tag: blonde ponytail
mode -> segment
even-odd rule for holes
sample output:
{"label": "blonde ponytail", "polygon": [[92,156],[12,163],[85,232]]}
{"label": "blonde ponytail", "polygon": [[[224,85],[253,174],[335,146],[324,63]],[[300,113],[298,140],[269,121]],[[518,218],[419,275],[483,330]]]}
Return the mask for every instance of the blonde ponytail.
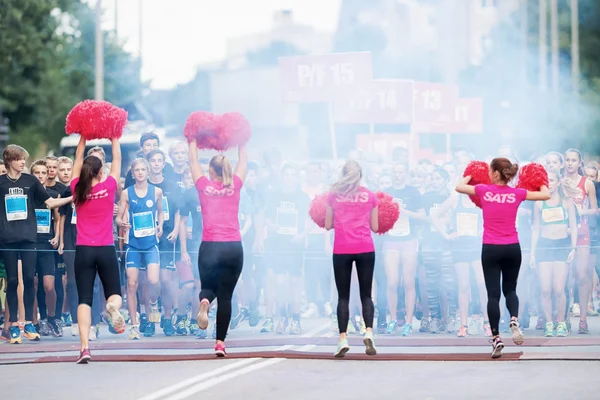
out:
{"label": "blonde ponytail", "polygon": [[217,155],[212,158],[208,166],[213,169],[214,173],[222,179],[223,186],[226,187],[233,188],[234,186],[232,167],[228,159],[223,155]]}
{"label": "blonde ponytail", "polygon": [[362,170],[360,166],[357,161],[351,160],[347,161],[342,170],[342,175],[337,182],[333,183],[330,190],[335,193],[345,195],[353,193],[359,189],[362,177]]}

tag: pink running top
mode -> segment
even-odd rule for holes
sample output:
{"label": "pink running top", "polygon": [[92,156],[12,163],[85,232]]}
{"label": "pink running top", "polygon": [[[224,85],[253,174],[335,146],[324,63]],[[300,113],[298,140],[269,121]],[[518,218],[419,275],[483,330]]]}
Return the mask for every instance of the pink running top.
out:
{"label": "pink running top", "polygon": [[483,236],[483,244],[489,244],[502,245],[519,243],[518,235],[516,227],[517,212],[520,204],[526,199],[527,193],[526,189],[513,188],[506,185],[485,185],[481,184],[475,186],[476,195],[480,198],[482,207],[484,231]]}
{"label": "pink running top", "polygon": [[239,212],[240,194],[243,184],[241,180],[238,176],[234,175],[233,180],[234,183],[233,188],[224,187],[222,182],[209,180],[206,176],[202,176],[196,181],[195,186],[199,194],[203,222],[202,241],[215,242],[237,242],[241,241],[241,236],[238,216]]}
{"label": "pink running top", "polygon": [[[111,175],[106,180],[93,186],[86,202],[76,206],[76,212],[77,220],[76,224],[77,230],[77,234],[76,245],[91,246],[114,246],[113,227],[113,217],[117,182]],[[70,184],[71,191],[75,194],[75,186],[79,182],[79,178],[75,178]]]}
{"label": "pink running top", "polygon": [[334,246],[333,250],[334,254],[357,254],[371,252],[375,251],[370,226],[370,221],[371,211],[377,206],[378,201],[374,193],[363,187],[360,187],[358,192],[347,195],[343,195],[334,193],[330,193],[327,200],[329,206],[333,207],[334,219]]}

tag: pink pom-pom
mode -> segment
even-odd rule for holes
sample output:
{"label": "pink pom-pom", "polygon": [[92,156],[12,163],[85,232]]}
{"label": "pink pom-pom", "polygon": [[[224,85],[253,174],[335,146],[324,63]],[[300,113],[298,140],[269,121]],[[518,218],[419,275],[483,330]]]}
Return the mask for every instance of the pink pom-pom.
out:
{"label": "pink pom-pom", "polygon": [[[469,181],[469,185],[486,184],[492,184],[489,175],[489,165],[482,161],[471,161],[467,166],[462,177],[471,176],[471,180]],[[469,195],[469,199],[478,207],[481,208],[481,203],[480,199],[476,196]]]}
{"label": "pink pom-pom", "polygon": [[209,112],[203,111],[198,111],[191,114],[188,118],[184,127],[184,134],[188,141],[190,142],[195,139],[197,140],[197,147],[201,149],[213,149],[220,150],[219,141],[217,135],[219,124],[219,116]]}
{"label": "pink pom-pom", "polygon": [[67,116],[65,130],[67,134],[79,134],[87,140],[120,138],[127,121],[128,113],[123,109],[115,106],[110,103],[105,101],[86,100],[74,106]]}
{"label": "pink pom-pom", "polygon": [[382,192],[377,192],[376,196],[378,200],[378,231],[377,233],[381,235],[391,230],[400,217],[400,208],[398,204],[393,200],[392,196]]}
{"label": "pink pom-pom", "polygon": [[541,164],[535,163],[529,163],[521,168],[519,173],[517,187],[525,189],[529,191],[539,191],[542,186],[548,186],[549,181],[548,174],[545,168]]}
{"label": "pink pom-pom", "polygon": [[311,202],[309,210],[309,215],[316,225],[321,228],[325,228],[325,222],[327,203],[328,193],[323,193],[325,194],[320,194],[316,196]]}
{"label": "pink pom-pom", "polygon": [[221,115],[219,123],[219,133],[218,135],[223,145],[226,149],[246,144],[249,140],[251,136],[251,126],[247,119],[242,114],[235,112],[231,112]]}

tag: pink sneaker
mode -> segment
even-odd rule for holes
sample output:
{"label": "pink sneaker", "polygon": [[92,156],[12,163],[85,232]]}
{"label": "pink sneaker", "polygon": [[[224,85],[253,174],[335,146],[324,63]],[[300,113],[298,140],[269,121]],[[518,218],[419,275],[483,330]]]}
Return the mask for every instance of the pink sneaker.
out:
{"label": "pink sneaker", "polygon": [[225,345],[220,343],[215,346],[215,355],[220,358],[225,357],[227,356],[225,348]]}
{"label": "pink sneaker", "polygon": [[78,364],[87,364],[91,359],[91,354],[89,348],[87,348],[82,351],[80,351],[80,355],[76,362]]}

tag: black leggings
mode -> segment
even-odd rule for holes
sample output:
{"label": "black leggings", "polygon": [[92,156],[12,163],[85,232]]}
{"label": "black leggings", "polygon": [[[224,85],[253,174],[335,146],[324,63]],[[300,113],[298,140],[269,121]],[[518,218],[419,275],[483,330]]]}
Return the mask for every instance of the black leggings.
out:
{"label": "black leggings", "polygon": [[375,252],[352,254],[333,254],[333,264],[335,280],[338,293],[338,299],[337,312],[339,333],[346,333],[350,315],[349,308],[352,273],[353,263],[356,263],[357,273],[359,284],[359,289],[362,306],[362,312],[366,328],[373,328],[374,308],[371,296],[375,262]]}
{"label": "black leggings", "polygon": [[115,246],[76,246],[74,265],[79,304],[85,304],[91,307],[93,302],[94,292],[94,282],[97,274],[98,274],[103,286],[105,297],[107,299],[113,295],[117,295],[121,296],[120,271]]}
{"label": "black leggings", "polygon": [[36,296],[34,284],[37,257],[36,248],[36,243],[22,242],[17,243],[8,243],[2,251],[7,277],[7,286],[6,297],[8,304],[10,315],[9,322],[14,323],[18,321],[18,312],[19,304],[17,292],[18,282],[18,261],[20,255],[22,263],[22,272],[24,289],[23,300],[25,311],[25,321],[32,321],[34,312],[34,300]]}
{"label": "black leggings", "polygon": [[221,341],[225,340],[230,322],[232,311],[232,296],[243,267],[243,248],[241,242],[209,242],[203,241],[200,246],[198,256],[198,266],[201,285],[201,291],[199,295],[200,300],[206,299],[211,303],[216,298],[218,303],[217,307],[216,328],[216,339]]}
{"label": "black leggings", "polygon": [[518,317],[519,305],[519,301],[516,290],[519,273],[522,257],[520,245],[516,244],[502,245],[483,244],[482,251],[482,263],[484,276],[488,297],[488,301],[487,308],[491,330],[494,336],[499,335],[500,308],[499,304],[502,290],[506,300],[506,306],[509,311],[511,317]]}

